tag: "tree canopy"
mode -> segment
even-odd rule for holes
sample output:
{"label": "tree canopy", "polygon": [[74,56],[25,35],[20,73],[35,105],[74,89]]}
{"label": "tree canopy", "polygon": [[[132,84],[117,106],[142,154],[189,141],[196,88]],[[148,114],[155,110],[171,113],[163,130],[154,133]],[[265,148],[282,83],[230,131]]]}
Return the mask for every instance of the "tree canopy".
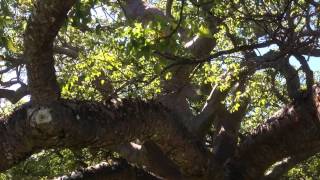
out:
{"label": "tree canopy", "polygon": [[319,76],[312,69],[310,61],[320,57],[320,2],[315,0],[165,0],[18,0],[0,0],[0,7],[0,164],[1,178],[6,179],[111,179],[210,179],[217,180],[296,179],[300,177],[315,179],[320,177],[320,161],[317,154],[320,150],[320,84],[316,81]]}

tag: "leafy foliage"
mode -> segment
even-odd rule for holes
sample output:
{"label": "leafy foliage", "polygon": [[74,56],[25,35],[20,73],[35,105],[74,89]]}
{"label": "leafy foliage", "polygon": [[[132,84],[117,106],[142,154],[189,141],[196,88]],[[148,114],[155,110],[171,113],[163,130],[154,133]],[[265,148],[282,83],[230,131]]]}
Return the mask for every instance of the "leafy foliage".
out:
{"label": "leafy foliage", "polygon": [[[253,44],[270,39],[266,32],[277,29],[277,17],[282,11],[284,2],[280,1],[216,1],[209,11],[216,13],[217,19],[224,22],[217,25],[216,33],[211,32],[210,26],[205,19],[200,8],[187,1],[181,14],[182,2],[174,1],[172,9],[172,15],[174,20],[168,21],[160,15],[156,17],[156,21],[142,23],[134,20],[125,22],[125,16],[120,4],[115,1],[83,0],[77,2],[69,14],[69,18],[61,30],[55,42],[55,46],[72,49],[78,53],[78,57],[71,57],[61,53],[55,55],[58,78],[64,98],[72,98],[103,101],[113,98],[138,97],[145,99],[151,99],[158,96],[163,92],[162,81],[171,79],[175,69],[174,63],[179,62],[179,57],[193,58],[192,53],[184,50],[186,42],[182,40],[181,36],[197,35],[197,37],[214,38],[216,45],[211,54],[249,44]],[[266,69],[250,74],[245,88],[227,93],[226,98],[222,102],[231,113],[237,112],[244,102],[249,99],[248,109],[240,131],[245,134],[251,131],[285,104],[273,91],[277,90],[285,99],[289,98],[285,87],[284,78],[272,70]],[[4,173],[0,175],[0,179],[46,179],[65,174],[83,165],[79,165],[79,158],[87,165],[92,165],[107,157],[115,155],[109,152],[98,151],[98,156],[87,149],[77,150],[81,152],[66,149],[62,150],[46,150],[33,155],[29,159]],[[199,113],[209,94],[207,89],[213,86],[217,86],[221,92],[231,89],[233,81],[239,79],[242,72],[246,70],[243,63],[244,56],[239,52],[220,56],[214,60],[210,59],[198,65],[190,77],[192,84],[197,87],[199,99],[188,99],[194,114]],[[34,4],[32,0],[19,1],[3,0],[0,4],[0,55],[4,57],[20,57],[23,53],[23,32],[26,26],[26,21]],[[284,178],[289,179],[307,178],[312,179],[319,179],[319,156],[314,156],[313,158],[290,170]],[[264,17],[265,13],[276,20],[263,27],[251,19],[248,14],[260,21],[268,21]],[[161,0],[149,2],[161,10],[165,10],[166,1]],[[174,57],[169,60],[154,52],[169,52]],[[301,11],[298,6],[294,6],[291,13],[299,15]],[[4,69],[11,66],[13,62],[6,61],[0,68]],[[183,28],[184,32],[170,34],[177,28]],[[22,65],[15,70],[23,73],[26,68]],[[2,109],[1,115],[5,115],[13,109]],[[298,24],[294,31],[299,32],[304,27]],[[288,27],[288,23],[284,21],[281,26]],[[208,139],[213,138],[209,132]],[[273,80],[270,74],[275,74]],[[179,18],[183,20],[179,25]]]}

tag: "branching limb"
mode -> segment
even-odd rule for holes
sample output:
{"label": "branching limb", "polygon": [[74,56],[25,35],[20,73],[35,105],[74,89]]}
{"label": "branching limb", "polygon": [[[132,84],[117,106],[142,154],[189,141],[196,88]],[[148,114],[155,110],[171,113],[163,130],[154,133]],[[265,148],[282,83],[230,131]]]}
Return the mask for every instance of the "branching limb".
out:
{"label": "branching limb", "polygon": [[300,62],[301,66],[302,69],[305,74],[306,78],[306,82],[308,93],[311,94],[312,92],[312,87],[314,84],[314,77],[313,72],[310,68],[308,63],[304,56],[303,56],[299,54],[295,54],[294,56],[296,57],[299,62]]}
{"label": "branching limb", "polygon": [[216,116],[217,122],[215,127],[218,131],[214,137],[214,141],[212,145],[213,150],[214,154],[214,159],[211,161],[210,168],[211,172],[216,172],[214,175],[215,179],[223,179],[225,173],[225,166],[228,161],[235,155],[239,136],[240,123],[241,123],[246,113],[249,100],[244,100],[238,110],[232,113],[228,111],[224,106],[220,106],[224,108],[219,111]]}
{"label": "branching limb", "polygon": [[299,53],[309,56],[320,57],[320,49],[314,48],[304,48],[300,50],[299,49]]}
{"label": "branching limb", "polygon": [[17,103],[17,102],[25,96],[29,94],[29,91],[27,86],[25,85],[21,85],[21,87],[16,90],[0,89],[0,98],[4,98],[8,100],[13,104]]}
{"label": "branching limb", "polygon": [[271,90],[274,95],[282,102],[284,103],[282,104],[288,104],[289,102],[288,98],[286,97],[280,92],[279,91],[277,88],[276,81],[276,77],[277,73],[276,72],[272,72],[270,75],[271,79],[270,78],[271,83],[270,81],[271,85]]}
{"label": "branching limb", "polygon": [[[263,176],[266,169],[276,162],[291,155],[298,154],[305,152],[305,149],[312,149],[319,147],[320,129],[319,120],[317,116],[317,112],[315,107],[310,107],[310,103],[306,100],[287,107],[262,124],[243,141],[238,149],[238,153],[230,163],[228,167],[230,172],[228,175],[230,179],[236,178],[245,179],[259,179]],[[312,99],[312,96],[307,97]]]}
{"label": "branching limb", "polygon": [[67,14],[69,10],[76,1],[72,0],[62,1],[63,0],[53,1],[42,1],[38,0],[35,5],[34,10],[28,22],[24,36],[24,58],[26,59],[27,63],[28,84],[31,92],[31,100],[36,103],[43,104],[47,104],[60,98],[60,89],[56,79],[53,55],[53,42],[60,28],[63,24],[67,17]]}
{"label": "branching limb", "polygon": [[201,134],[200,137],[202,137],[207,131],[210,127],[210,125],[215,119],[214,117],[217,112],[220,108],[221,104],[222,106],[221,102],[227,95],[230,88],[224,91],[221,91],[218,87],[218,85],[215,85],[212,90],[204,107],[203,108],[201,113],[197,116],[196,115],[195,121],[193,125],[193,130],[199,134]]}
{"label": "branching limb", "polygon": [[[172,78],[168,80],[162,82],[163,91],[163,95],[159,97],[159,101],[171,109],[179,113],[182,117],[183,122],[189,127],[190,121],[192,116],[193,116],[190,110],[189,105],[186,99],[191,94],[195,93],[191,92],[192,88],[189,76],[197,64],[189,66],[180,66],[178,65],[170,69],[172,73]],[[157,8],[151,7],[144,3],[140,0],[134,1],[126,0],[122,6],[128,18],[138,20],[143,23],[152,21],[156,18],[160,17],[170,23],[172,19],[165,16],[163,12]],[[192,40],[188,42],[191,37],[184,37],[182,34],[182,41],[186,41],[186,49],[190,51],[194,57],[200,58],[201,57],[208,56],[211,51],[215,45],[215,41],[211,38],[205,37],[198,37],[196,38],[192,37]],[[182,27],[177,28],[177,32],[183,31]],[[182,1],[182,5],[185,3]]]}
{"label": "branching limb", "polygon": [[219,112],[227,107],[220,102],[225,99],[229,92],[233,89],[239,90],[237,89],[243,86],[253,71],[243,70],[242,71],[239,75],[239,80],[235,80],[231,82],[230,83],[229,88],[225,89],[226,90],[221,91],[217,85],[213,88],[201,113],[195,118],[193,126],[193,130],[202,137],[207,133],[210,126],[215,120],[214,116],[216,116]]}
{"label": "branching limb", "polygon": [[289,60],[290,59],[286,58],[281,61],[283,62],[278,65],[278,69],[283,76],[285,77],[287,86],[288,95],[291,99],[292,100],[297,100],[300,96],[301,95],[300,90],[300,80],[298,74],[298,72],[290,65]]}

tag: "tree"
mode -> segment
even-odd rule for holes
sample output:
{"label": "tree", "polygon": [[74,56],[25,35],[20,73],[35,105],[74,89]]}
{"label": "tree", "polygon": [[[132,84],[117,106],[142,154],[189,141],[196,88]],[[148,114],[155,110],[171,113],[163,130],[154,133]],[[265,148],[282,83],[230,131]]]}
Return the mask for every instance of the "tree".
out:
{"label": "tree", "polygon": [[[313,71],[309,67],[309,57],[320,57],[319,40],[319,2],[310,0],[240,1],[171,0],[146,2],[139,0],[104,1],[94,0],[79,1],[71,0],[51,0],[19,1],[7,0],[1,2],[0,30],[1,34],[1,82],[0,97],[18,105],[9,116],[3,116],[0,127],[0,170],[4,171],[23,161],[31,155],[45,149],[69,148],[75,151],[85,148],[89,150],[101,149],[116,153],[122,158],[113,159],[113,164],[103,164],[94,168],[83,168],[67,178],[94,179],[277,179],[294,166],[319,152],[320,128],[318,109],[320,85],[315,84]],[[19,100],[30,94],[30,101],[23,104]],[[295,66],[289,61],[293,57],[298,62]],[[8,88],[13,85],[17,85],[16,91]]]}

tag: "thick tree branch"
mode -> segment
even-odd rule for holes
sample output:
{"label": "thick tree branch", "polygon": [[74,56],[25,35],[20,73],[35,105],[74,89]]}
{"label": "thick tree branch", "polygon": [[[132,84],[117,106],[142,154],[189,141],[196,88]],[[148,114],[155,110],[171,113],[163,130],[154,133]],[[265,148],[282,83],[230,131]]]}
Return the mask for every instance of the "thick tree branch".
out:
{"label": "thick tree branch", "polygon": [[145,149],[147,156],[148,160],[149,158],[150,163],[155,163],[150,167],[153,167],[159,171],[155,171],[155,172],[159,172],[159,175],[167,179],[182,179],[182,176],[179,170],[179,167],[170,160],[161,150],[156,144],[151,141],[146,141],[145,143],[144,141],[143,148]]}
{"label": "thick tree branch", "polygon": [[127,101],[117,105],[111,103],[106,105],[92,102],[70,101],[62,101],[56,102],[47,106],[34,106],[28,103],[13,113],[11,117],[6,121],[2,121],[0,135],[0,170],[5,170],[29,156],[30,154],[42,149],[62,147],[76,148],[85,147],[91,147],[112,148],[120,144],[131,142],[135,139],[146,140],[152,140],[160,147],[162,151],[180,167],[183,174],[189,176],[198,175],[202,176],[206,169],[208,160],[204,150],[194,137],[190,136],[186,129],[176,119],[175,115],[160,104],[152,102],[147,103],[140,101]]}
{"label": "thick tree branch", "polygon": [[295,54],[294,56],[296,57],[299,62],[300,62],[301,66],[302,69],[305,74],[306,78],[306,83],[307,89],[310,94],[312,93],[312,88],[313,90],[312,86],[314,85],[314,77],[313,72],[310,68],[307,61],[304,56],[303,56],[299,54]]}
{"label": "thick tree branch", "polygon": [[232,85],[227,89],[223,91],[222,92],[216,84],[212,89],[211,93],[210,94],[204,107],[203,106],[202,112],[195,117],[195,121],[193,124],[193,128],[195,132],[199,132],[196,134],[201,134],[200,137],[202,137],[208,132],[206,131],[210,128],[210,124],[216,119],[214,117],[217,112],[220,108],[221,104],[222,106],[221,102],[227,95],[232,86]]}
{"label": "thick tree branch", "polygon": [[27,62],[27,69],[28,79],[31,95],[31,100],[40,104],[48,104],[53,101],[57,100],[60,96],[60,90],[56,78],[54,66],[53,51],[53,42],[60,28],[66,19],[69,10],[75,2],[75,0],[70,0],[64,1],[60,0],[54,1],[45,0],[45,1],[38,0],[36,3],[32,14],[28,21],[27,27],[24,36],[24,57]]}
{"label": "thick tree branch", "polygon": [[299,53],[309,56],[320,57],[320,49],[311,48],[307,47],[308,48],[304,48],[300,50],[299,49]]}
{"label": "thick tree branch", "polygon": [[230,92],[234,93],[238,91],[244,91],[246,82],[251,74],[247,71],[243,71],[239,76],[239,80],[232,81],[230,85],[227,89],[223,91],[219,90],[217,86],[213,89],[202,112],[197,116],[194,123],[197,127],[197,133],[200,137],[204,137],[209,130],[213,122],[216,133],[213,138],[214,140],[212,146],[214,154],[214,158],[210,164],[210,172],[215,172],[210,176],[214,179],[223,179],[224,175],[224,168],[225,162],[233,156],[235,152],[238,140],[238,133],[240,128],[240,124],[246,112],[249,101],[245,100],[242,102],[240,107],[237,111],[233,112],[229,112],[226,106],[222,102]]}
{"label": "thick tree branch", "polygon": [[300,89],[300,80],[298,74],[298,72],[290,65],[288,56],[287,58],[286,56],[278,65],[277,69],[279,70],[281,74],[285,77],[287,86],[288,95],[291,99],[292,100],[296,100],[301,96]]}
{"label": "thick tree branch", "polygon": [[21,87],[16,90],[0,89],[0,98],[4,98],[8,100],[13,104],[17,103],[17,102],[25,96],[29,94],[29,91],[27,86],[25,85],[21,85]]}
{"label": "thick tree branch", "polygon": [[165,15],[169,17],[172,17],[172,13],[171,13],[173,2],[173,0],[167,0],[166,5],[166,14]]}
{"label": "thick tree branch", "polygon": [[130,162],[135,163],[141,166],[145,166],[147,167],[145,168],[161,177],[168,179],[181,179],[182,177],[178,167],[168,158],[154,142],[150,141],[146,141],[141,145],[130,143],[122,145],[118,148],[117,148],[120,153],[124,158]]}
{"label": "thick tree branch", "polygon": [[235,155],[239,136],[240,123],[241,123],[243,119],[246,112],[247,108],[248,101],[243,101],[240,107],[237,111],[230,113],[224,106],[220,106],[223,108],[218,112],[216,116],[217,122],[215,127],[218,132],[214,138],[214,143],[212,144],[214,155],[214,159],[210,165],[210,169],[214,174],[215,179],[223,179],[226,172],[224,171],[226,170],[225,166],[228,161]]}
{"label": "thick tree branch", "polygon": [[19,57],[18,58],[9,56],[4,56],[0,55],[0,61],[4,61],[10,63],[11,66],[12,64],[12,67],[17,67],[15,66],[21,65],[26,63],[25,60]]}
{"label": "thick tree branch", "polygon": [[125,160],[120,159],[110,164],[106,163],[101,163],[95,166],[92,166],[85,169],[81,169],[73,172],[71,174],[67,176],[67,175],[60,177],[54,179],[57,180],[97,180],[101,179],[116,180],[135,180],[139,179],[152,180],[158,180],[163,179],[158,177],[157,177],[147,172],[143,169],[139,168],[127,163]]}
{"label": "thick tree branch", "polygon": [[248,179],[248,180],[261,178],[267,168],[276,162],[281,160],[286,157],[304,152],[307,149],[312,149],[319,146],[320,132],[320,125],[318,117],[318,113],[313,103],[313,97],[309,97],[292,105],[288,106],[271,118],[265,123],[260,125],[251,135],[247,137],[245,141],[239,146],[238,153],[230,163],[229,166],[229,170],[228,179]]}
{"label": "thick tree branch", "polygon": [[292,168],[298,164],[301,163],[319,152],[320,152],[320,146],[319,146],[312,149],[308,149],[308,151],[305,151],[292,156],[288,158],[287,158],[280,163],[276,165],[275,166],[268,174],[261,179],[263,180],[277,180],[279,179],[287,172]]}

